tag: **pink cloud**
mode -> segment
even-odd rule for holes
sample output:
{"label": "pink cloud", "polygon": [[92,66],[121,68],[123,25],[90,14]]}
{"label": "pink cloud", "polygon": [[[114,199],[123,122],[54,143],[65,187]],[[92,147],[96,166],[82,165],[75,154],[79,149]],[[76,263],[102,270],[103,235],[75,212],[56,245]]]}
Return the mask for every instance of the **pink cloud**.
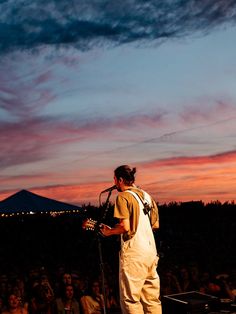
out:
{"label": "pink cloud", "polygon": [[155,160],[145,163],[141,165],[146,168],[161,167],[173,167],[178,166],[193,165],[191,166],[198,165],[216,164],[223,163],[236,162],[236,151],[228,151],[230,152],[226,152],[212,155],[208,156],[196,156],[188,157],[184,156],[168,158],[159,160]]}
{"label": "pink cloud", "polygon": [[33,84],[37,86],[42,84],[45,83],[49,82],[50,79],[53,79],[52,71],[48,71],[50,70],[46,71],[45,73],[42,73],[35,77],[33,81]]}

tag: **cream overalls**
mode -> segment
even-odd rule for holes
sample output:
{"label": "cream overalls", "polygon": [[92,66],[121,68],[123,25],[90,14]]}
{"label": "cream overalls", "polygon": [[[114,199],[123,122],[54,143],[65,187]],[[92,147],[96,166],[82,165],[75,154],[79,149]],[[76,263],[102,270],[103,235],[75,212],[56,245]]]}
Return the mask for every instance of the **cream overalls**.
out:
{"label": "cream overalls", "polygon": [[[126,192],[131,193],[139,203],[140,211],[137,230],[134,236],[130,239],[126,241],[121,240],[119,283],[120,281],[120,300],[122,312],[125,314],[139,314],[143,313],[162,314],[161,303],[159,299],[160,291],[160,280],[156,270],[158,261],[158,259],[154,237],[149,218],[149,216],[144,214],[143,205],[137,194],[132,191],[128,190]],[[145,200],[150,201],[150,197],[145,191]]]}

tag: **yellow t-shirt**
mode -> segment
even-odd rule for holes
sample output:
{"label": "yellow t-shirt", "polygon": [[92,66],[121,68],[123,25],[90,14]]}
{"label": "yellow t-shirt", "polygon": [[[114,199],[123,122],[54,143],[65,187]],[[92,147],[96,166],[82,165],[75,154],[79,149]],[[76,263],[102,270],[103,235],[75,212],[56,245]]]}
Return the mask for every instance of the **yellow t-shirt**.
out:
{"label": "yellow t-shirt", "polygon": [[[137,229],[139,216],[139,204],[135,197],[130,193],[124,191],[119,193],[117,197],[115,202],[114,213],[114,217],[120,219],[129,219],[130,223],[130,230],[126,233],[123,236],[123,240],[125,241],[133,237],[134,236]],[[150,218],[152,227],[159,218],[158,215],[158,209],[156,204],[154,200],[152,198],[152,208],[150,214]],[[130,187],[129,189],[140,196],[143,201],[144,199],[144,194],[142,190],[135,187]]]}

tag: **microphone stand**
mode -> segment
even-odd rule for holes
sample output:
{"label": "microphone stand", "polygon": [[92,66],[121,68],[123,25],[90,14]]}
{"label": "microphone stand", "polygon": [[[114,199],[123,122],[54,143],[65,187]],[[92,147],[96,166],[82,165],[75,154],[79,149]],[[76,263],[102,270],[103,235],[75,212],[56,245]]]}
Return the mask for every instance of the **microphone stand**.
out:
{"label": "microphone stand", "polygon": [[[100,267],[102,283],[102,291],[104,299],[103,310],[103,314],[105,314],[107,313],[106,306],[106,300],[105,281],[104,266],[103,259],[101,241],[101,234],[99,231],[99,227],[101,223],[105,220],[109,205],[109,201],[112,191],[111,189],[108,194],[107,198],[102,211],[101,216],[98,221],[96,225],[95,232],[97,237],[98,249],[99,253]],[[99,200],[100,200],[101,194],[100,195]],[[100,206],[101,206],[101,202],[100,202]]]}
{"label": "microphone stand", "polygon": [[[101,216],[100,221],[98,221],[98,227],[100,223],[105,220],[108,210],[109,205],[109,201],[112,191],[113,190],[109,190],[109,192],[105,203],[103,207],[103,210]],[[100,194],[99,201],[101,207],[101,192]]]}

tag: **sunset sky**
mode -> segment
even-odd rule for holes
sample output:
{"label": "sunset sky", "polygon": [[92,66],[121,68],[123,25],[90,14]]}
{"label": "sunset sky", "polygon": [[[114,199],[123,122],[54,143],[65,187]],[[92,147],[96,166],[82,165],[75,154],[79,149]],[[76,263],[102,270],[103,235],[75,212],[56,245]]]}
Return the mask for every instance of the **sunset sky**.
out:
{"label": "sunset sky", "polygon": [[0,2],[0,152],[0,201],[23,188],[41,195],[78,205],[91,203],[97,205],[100,192],[113,184],[113,171],[118,165],[127,164],[137,168],[137,184],[151,193],[158,202],[201,200],[207,202],[218,200],[222,202],[236,200],[236,2],[218,0],[148,0],[106,1],[86,0],[78,1],[6,0]]}

